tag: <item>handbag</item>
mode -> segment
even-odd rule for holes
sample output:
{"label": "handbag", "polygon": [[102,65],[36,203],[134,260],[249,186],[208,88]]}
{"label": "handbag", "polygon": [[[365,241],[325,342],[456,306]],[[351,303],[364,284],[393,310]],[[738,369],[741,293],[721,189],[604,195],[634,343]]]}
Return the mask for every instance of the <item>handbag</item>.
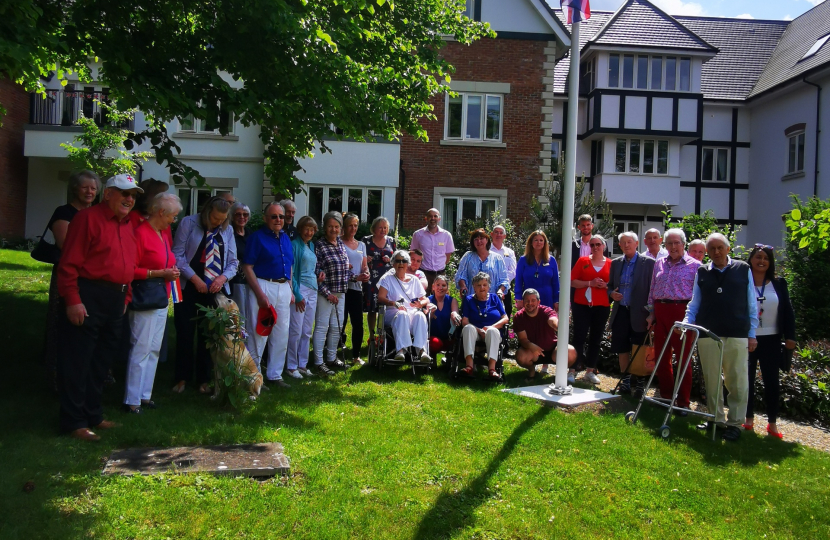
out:
{"label": "handbag", "polygon": [[47,242],[44,238],[49,228],[47,225],[34,248],[30,254],[33,259],[41,262],[54,265],[58,264],[61,256],[61,250],[54,244]]}
{"label": "handbag", "polygon": [[653,372],[656,364],[656,360],[654,350],[652,334],[648,332],[643,344],[638,346],[631,354],[631,362],[627,373],[637,376],[648,376]]}
{"label": "handbag", "polygon": [[[145,311],[156,310],[168,307],[169,301],[166,282],[163,278],[152,278],[141,280],[134,280],[132,283],[132,299],[129,307],[134,311]],[[162,238],[164,244],[167,260],[165,265],[169,264],[169,251],[166,241]]]}
{"label": "handbag", "polygon": [[779,368],[782,372],[787,373],[791,370],[792,366],[792,361],[793,357],[794,349],[787,349],[784,343],[781,343],[781,353],[779,365]]}

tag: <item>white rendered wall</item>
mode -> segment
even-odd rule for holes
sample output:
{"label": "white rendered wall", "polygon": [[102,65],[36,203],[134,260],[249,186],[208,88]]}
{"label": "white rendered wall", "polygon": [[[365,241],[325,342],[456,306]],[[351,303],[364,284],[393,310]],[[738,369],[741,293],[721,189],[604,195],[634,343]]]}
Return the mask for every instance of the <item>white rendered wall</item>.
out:
{"label": "white rendered wall", "polygon": [[481,4],[481,20],[489,23],[494,31],[534,33],[542,33],[549,34],[553,31],[536,9],[531,4],[531,0],[479,0]]}

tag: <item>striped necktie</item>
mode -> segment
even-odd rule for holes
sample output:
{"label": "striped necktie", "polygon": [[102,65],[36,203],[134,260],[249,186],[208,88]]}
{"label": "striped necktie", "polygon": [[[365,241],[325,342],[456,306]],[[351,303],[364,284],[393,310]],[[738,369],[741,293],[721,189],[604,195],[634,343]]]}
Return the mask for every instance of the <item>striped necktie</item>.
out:
{"label": "striped necktie", "polygon": [[219,232],[218,228],[212,232],[208,232],[205,247],[205,281],[208,286],[222,273],[221,262],[221,258],[218,244],[216,241],[216,236]]}

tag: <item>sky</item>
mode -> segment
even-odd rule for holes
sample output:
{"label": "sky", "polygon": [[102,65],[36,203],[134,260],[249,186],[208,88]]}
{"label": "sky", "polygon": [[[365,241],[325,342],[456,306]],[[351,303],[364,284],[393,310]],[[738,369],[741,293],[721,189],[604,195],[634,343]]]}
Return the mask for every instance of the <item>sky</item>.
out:
{"label": "sky", "polygon": [[[650,0],[656,5],[671,15],[689,15],[731,17],[782,20],[792,20],[822,2],[830,0],[677,0]],[[599,10],[614,11],[622,4],[624,0],[590,0],[591,10]],[[552,5],[558,4],[559,0],[549,0]]]}

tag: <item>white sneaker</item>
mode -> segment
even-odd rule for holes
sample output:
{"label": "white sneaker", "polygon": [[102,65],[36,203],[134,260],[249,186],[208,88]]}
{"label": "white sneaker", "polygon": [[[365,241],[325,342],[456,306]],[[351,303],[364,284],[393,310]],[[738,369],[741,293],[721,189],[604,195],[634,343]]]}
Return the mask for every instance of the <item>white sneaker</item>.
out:
{"label": "white sneaker", "polygon": [[429,355],[426,350],[422,350],[420,356],[420,361],[423,363],[429,363],[433,360],[432,359]]}
{"label": "white sneaker", "polygon": [[599,385],[601,381],[600,380],[597,376],[595,372],[591,371],[586,371],[585,375],[583,376],[583,380],[587,381],[594,385]]}
{"label": "white sneaker", "polygon": [[575,384],[575,372],[569,371],[567,375],[567,385],[571,385]]}
{"label": "white sneaker", "polygon": [[402,362],[403,362],[407,359],[403,350],[401,350],[395,355],[395,361]]}
{"label": "white sneaker", "polygon": [[297,370],[288,370],[287,373],[290,377],[292,377],[296,379],[303,379],[303,375]]}
{"label": "white sneaker", "polygon": [[297,371],[302,375],[305,377],[313,377],[314,375],[310,368],[299,368]]}

